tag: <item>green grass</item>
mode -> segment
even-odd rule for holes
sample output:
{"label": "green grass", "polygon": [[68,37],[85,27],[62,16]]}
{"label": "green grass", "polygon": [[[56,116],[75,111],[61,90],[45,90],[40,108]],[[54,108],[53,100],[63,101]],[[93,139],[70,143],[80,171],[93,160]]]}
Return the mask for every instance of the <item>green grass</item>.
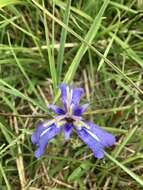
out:
{"label": "green grass", "polygon": [[[109,0],[97,1],[92,0],[88,1],[82,0],[77,1],[67,0],[53,0],[47,1],[25,0],[2,0],[0,3],[1,12],[0,13],[0,189],[5,190],[38,190],[42,189],[55,190],[66,190],[71,189],[90,190],[94,189],[101,190],[125,190],[141,190],[143,185],[143,166],[142,162],[143,156],[143,131],[142,126],[143,120],[142,116],[143,112],[143,53],[143,36],[142,14],[143,1],[119,0],[113,1]],[[115,134],[117,139],[116,145],[112,148],[106,149],[106,154],[105,158],[101,160],[94,158],[87,146],[82,143],[74,133],[68,142],[65,141],[62,134],[55,137],[49,144],[44,155],[39,159],[35,159],[34,154],[35,147],[31,142],[31,135],[37,124],[43,118],[38,118],[42,115],[50,118],[51,114],[48,109],[48,104],[59,100],[58,84],[62,81],[73,84],[84,88],[85,94],[82,98],[82,102],[90,102],[90,108],[84,115],[84,117],[93,121],[105,129]]]}

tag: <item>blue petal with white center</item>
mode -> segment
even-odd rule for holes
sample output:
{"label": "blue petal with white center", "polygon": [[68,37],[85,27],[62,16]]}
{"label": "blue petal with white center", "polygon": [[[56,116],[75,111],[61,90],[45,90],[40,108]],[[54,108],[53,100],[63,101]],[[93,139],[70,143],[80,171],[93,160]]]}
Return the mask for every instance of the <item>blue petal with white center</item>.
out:
{"label": "blue petal with white center", "polygon": [[80,128],[77,127],[77,133],[82,140],[86,143],[93,152],[95,157],[99,158],[103,158],[104,156],[104,148],[110,146],[112,146],[115,142],[115,137],[110,133],[109,133],[102,129],[98,126],[91,122],[87,122],[85,123],[89,126],[88,130],[87,128],[83,126]]}
{"label": "blue petal with white center", "polygon": [[37,157],[37,158],[41,156],[44,152],[45,151],[45,147],[46,147],[50,139],[51,139],[60,132],[61,128],[57,127],[55,124],[51,124],[51,125],[47,127],[43,126],[45,125],[45,122],[41,123],[40,123],[37,128],[35,132],[32,135],[31,139],[34,145],[35,143],[38,149],[35,152],[35,157]]}
{"label": "blue petal with white center", "polygon": [[114,135],[102,129],[94,123],[85,121],[82,117],[82,113],[87,109],[88,105],[88,104],[79,105],[80,99],[83,93],[83,89],[81,88],[75,88],[64,83],[62,83],[59,87],[61,91],[61,99],[63,103],[63,108],[57,105],[50,105],[49,108],[50,109],[55,112],[56,115],[50,120],[42,122],[38,125],[36,130],[35,131],[32,135],[31,139],[33,143],[37,146],[37,150],[35,152],[35,156],[38,158],[43,154],[48,143],[51,139],[57,135],[60,131],[64,131],[65,140],[69,139],[72,132],[73,128],[77,131],[78,136],[84,141],[93,152],[95,157],[99,158],[103,158],[104,156],[104,151],[105,147],[107,147],[111,146],[115,143],[115,139]]}

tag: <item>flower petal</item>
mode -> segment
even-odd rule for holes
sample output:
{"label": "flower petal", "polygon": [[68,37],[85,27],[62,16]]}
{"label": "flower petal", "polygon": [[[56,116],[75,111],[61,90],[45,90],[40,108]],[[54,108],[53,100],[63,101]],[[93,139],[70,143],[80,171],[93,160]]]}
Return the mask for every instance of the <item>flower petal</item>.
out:
{"label": "flower petal", "polygon": [[45,149],[45,147],[44,146],[40,146],[35,152],[34,154],[36,158],[38,158],[44,153]]}
{"label": "flower petal", "polygon": [[44,129],[43,124],[44,123],[40,122],[37,127],[35,131],[35,133],[34,131],[31,137],[32,142],[33,144],[37,144],[39,140],[40,136],[40,135],[43,131],[43,127]]}
{"label": "flower petal", "polygon": [[65,111],[59,106],[51,104],[52,105],[50,105],[47,107],[56,113],[56,114],[61,115],[65,114]]}
{"label": "flower petal", "polygon": [[66,123],[64,127],[64,134],[65,140],[68,140],[70,137],[72,130],[73,126],[72,123]]}
{"label": "flower petal", "polygon": [[[64,104],[65,108],[66,108],[70,105],[66,105],[68,104],[68,102],[73,105],[78,105],[80,100],[80,98],[84,91],[83,92],[83,88],[77,88],[71,87],[64,83],[61,83],[63,84],[59,84],[61,85],[59,86],[61,91],[61,98]],[[70,96],[71,94],[71,98]]]}
{"label": "flower petal", "polygon": [[87,125],[91,127],[88,129],[84,127],[78,128],[77,126],[77,132],[79,136],[89,147],[93,152],[95,157],[99,158],[103,158],[104,156],[104,148],[107,146],[112,146],[115,142],[115,136],[110,133],[109,133],[102,129],[98,126],[91,122],[86,122]]}
{"label": "flower petal", "polygon": [[89,104],[84,104],[80,106],[81,107],[74,106],[73,113],[73,115],[80,116],[81,116],[84,111],[88,108]]}
{"label": "flower petal", "polygon": [[51,139],[57,134],[60,132],[61,128],[58,127],[54,124],[53,124],[47,127],[44,127],[45,122],[41,123],[40,123],[37,128],[35,132],[32,135],[31,139],[34,144],[37,144],[35,145],[39,148],[35,151],[35,155],[37,158],[41,156],[44,152],[45,148],[49,141]]}
{"label": "flower petal", "polygon": [[67,85],[64,83],[63,83],[59,85],[59,87],[61,91],[61,100],[63,101],[64,105],[66,105],[67,97]]}
{"label": "flower petal", "polygon": [[77,132],[79,137],[84,141],[93,152],[95,157],[99,158],[103,158],[104,156],[103,145],[101,144],[95,139],[90,135],[89,134],[83,126],[81,130],[80,131],[77,127]]}
{"label": "flower petal", "polygon": [[89,131],[90,130],[93,134],[97,134],[96,135],[100,140],[100,141],[103,145],[104,146],[111,146],[116,143],[114,142],[116,141],[115,138],[116,137],[112,134],[106,131],[97,125],[93,124],[95,123],[90,122],[86,122],[90,127]]}
{"label": "flower petal", "polygon": [[72,104],[77,105],[79,104],[80,98],[84,91],[83,88],[72,88]]}

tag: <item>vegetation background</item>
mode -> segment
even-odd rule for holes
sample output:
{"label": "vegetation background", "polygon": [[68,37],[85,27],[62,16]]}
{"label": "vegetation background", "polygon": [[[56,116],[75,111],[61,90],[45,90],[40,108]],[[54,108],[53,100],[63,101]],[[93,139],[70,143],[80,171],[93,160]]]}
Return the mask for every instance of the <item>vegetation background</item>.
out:
{"label": "vegetation background", "polygon": [[[68,190],[72,189],[79,190],[143,190],[143,108],[143,0],[49,0],[0,0],[0,117],[0,190]],[[31,142],[31,135],[37,123],[45,117],[51,117],[47,105],[53,101],[59,101],[59,94],[57,86],[62,81],[83,87],[86,95],[82,98],[82,102],[90,102],[90,109],[85,113],[84,117],[93,121],[102,127],[116,135],[117,142],[115,146],[107,150],[106,155],[104,159],[95,159],[86,145],[82,143],[74,133],[68,142],[63,139],[63,134],[59,135],[50,142],[45,153],[39,160],[34,157],[35,148]]]}

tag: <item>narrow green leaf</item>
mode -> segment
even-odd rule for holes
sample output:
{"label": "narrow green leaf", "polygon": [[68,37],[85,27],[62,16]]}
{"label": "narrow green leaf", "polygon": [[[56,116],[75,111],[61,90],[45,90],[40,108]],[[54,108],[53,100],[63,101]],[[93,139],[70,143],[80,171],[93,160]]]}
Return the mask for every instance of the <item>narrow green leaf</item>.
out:
{"label": "narrow green leaf", "polygon": [[[106,63],[114,70],[120,75],[122,75],[126,81],[128,81],[139,93],[143,94],[143,91],[139,88],[138,87],[132,80],[115,65],[110,61],[101,54],[103,53],[101,53],[95,48],[84,39],[75,32],[70,28],[67,26],[62,22],[54,16],[47,10],[45,9],[38,3],[34,0],[32,0],[33,3],[43,11],[45,11],[45,15],[46,14],[53,19],[60,25],[66,29],[66,30],[72,34],[86,45],[92,50],[100,57],[103,58]],[[59,95],[59,92],[58,92],[56,97],[55,98],[54,102],[58,99]]]}
{"label": "narrow green leaf", "polygon": [[0,0],[0,8],[4,7],[10,4],[13,4],[19,2],[19,0]]}
{"label": "narrow green leaf", "polygon": [[[90,28],[84,39],[89,45],[91,44],[96,35],[98,30],[100,27],[102,19],[102,17],[109,3],[109,0],[105,0],[99,12],[93,21],[93,23]],[[84,43],[82,43],[82,44],[77,52],[77,53],[72,62],[65,76],[64,81],[64,82],[69,83],[73,78],[76,71],[81,60],[83,56],[87,50],[88,49],[88,45]]]}
{"label": "narrow green leaf", "polygon": [[[54,57],[52,54],[52,52],[50,46],[51,45],[50,42],[49,36],[49,32],[47,24],[46,15],[44,10],[43,9],[44,20],[44,24],[45,32],[46,40],[48,55],[49,64],[50,68],[50,71],[53,83],[54,92],[56,92],[57,82],[57,74],[55,66]],[[43,2],[43,7],[45,7],[44,2],[45,1],[41,1]]]}
{"label": "narrow green leaf", "polygon": [[16,62],[16,63],[18,66],[21,72],[26,79],[29,84],[29,86],[30,86],[32,90],[35,94],[39,101],[39,102],[43,102],[42,101],[39,95],[32,82],[29,78],[23,67],[20,63],[13,49],[12,48],[12,47],[9,34],[8,35],[8,39],[9,45],[11,49],[11,51]]}
{"label": "narrow green leaf", "polygon": [[68,181],[74,181],[80,179],[82,175],[86,173],[88,169],[89,170],[91,167],[91,166],[90,162],[86,161],[84,162],[71,173],[68,178]]}
{"label": "narrow green leaf", "polygon": [[0,79],[0,84],[4,86],[2,86],[1,85],[0,90],[13,95],[17,97],[19,97],[30,102],[34,105],[38,107],[44,111],[46,111],[47,113],[48,110],[42,106],[40,104],[29,97],[25,95],[10,85],[4,81],[5,80]]}
{"label": "narrow green leaf", "polygon": [[[80,16],[89,21],[92,21],[93,20],[92,17],[87,14],[81,10],[75,7],[71,6],[70,8],[72,12],[76,13],[79,17],[80,14]],[[66,9],[66,3],[62,2],[64,1],[57,0],[53,0],[57,6],[64,10]]]}
{"label": "narrow green leaf", "polygon": [[0,170],[1,174],[3,177],[5,181],[7,188],[7,190],[11,190],[11,188],[8,180],[3,167],[2,166],[0,162]]}
{"label": "narrow green leaf", "polygon": [[[114,35],[112,37],[109,44],[108,45],[104,53],[104,57],[107,57],[108,53],[109,53],[110,49],[111,48],[117,32],[117,30]],[[99,65],[97,69],[98,72],[101,68],[104,62],[104,59],[102,58],[99,63]]]}
{"label": "narrow green leaf", "polygon": [[[60,46],[57,59],[57,71],[59,82],[60,82],[61,75],[62,71],[62,67],[64,58],[64,48],[67,34],[67,30],[63,27],[61,32],[60,45]],[[71,0],[68,0],[67,6],[65,12],[63,23],[65,23],[67,26],[69,21],[70,10]]]}
{"label": "narrow green leaf", "polygon": [[[32,37],[33,38],[39,39],[31,33],[26,30],[13,22],[13,20],[9,19],[3,15],[1,13],[0,16],[1,17],[9,23],[13,25],[13,26],[21,31],[27,35]],[[17,18],[18,18],[18,17],[17,16]]]}
{"label": "narrow green leaf", "polygon": [[113,157],[107,153],[105,151],[105,155],[113,162],[122,169],[136,181],[141,185],[143,186],[143,179],[142,179],[128,168],[122,164],[122,163],[118,161]]}
{"label": "narrow green leaf", "polygon": [[120,3],[114,2],[115,1],[110,1],[110,4],[116,7],[117,8],[124,10],[128,12],[130,12],[136,14],[137,14],[137,11],[134,10]]}
{"label": "narrow green leaf", "polygon": [[[116,42],[117,43],[122,47],[130,58],[132,58],[132,60],[133,60],[137,63],[143,68],[143,59],[140,58],[142,57],[139,57],[136,53],[127,43],[123,41],[117,36],[114,37],[114,38]],[[111,34],[109,35],[113,37],[114,35],[112,32],[108,33]]]}
{"label": "narrow green leaf", "polygon": [[136,126],[134,127],[129,131],[128,132],[126,135],[126,136],[123,141],[123,142],[119,144],[119,145],[115,151],[114,154],[114,158],[117,158],[118,156],[121,152],[125,146],[135,133],[138,127],[139,126]]}

